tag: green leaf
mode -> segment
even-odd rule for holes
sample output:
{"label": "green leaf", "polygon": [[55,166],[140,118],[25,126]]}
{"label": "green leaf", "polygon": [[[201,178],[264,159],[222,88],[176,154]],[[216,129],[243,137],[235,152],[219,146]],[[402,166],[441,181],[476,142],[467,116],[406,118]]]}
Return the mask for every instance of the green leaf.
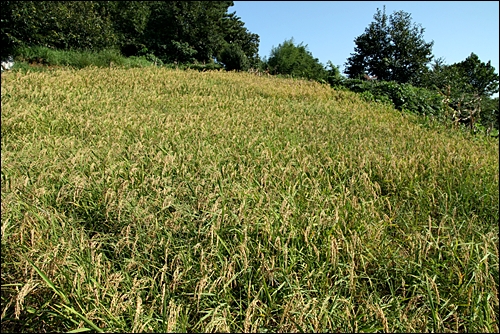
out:
{"label": "green leaf", "polygon": [[69,299],[58,289],[56,287],[50,279],[31,261],[32,260],[26,259],[35,270],[41,277],[51,289],[55,292],[63,299],[64,303],[69,304]]}

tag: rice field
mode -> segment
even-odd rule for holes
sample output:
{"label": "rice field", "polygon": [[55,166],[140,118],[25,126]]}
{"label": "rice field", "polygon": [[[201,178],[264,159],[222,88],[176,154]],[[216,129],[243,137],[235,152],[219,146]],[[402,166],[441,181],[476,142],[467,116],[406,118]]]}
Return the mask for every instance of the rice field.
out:
{"label": "rice field", "polygon": [[471,136],[436,125],[426,126],[414,116],[405,115],[385,105],[367,103],[354,94],[309,81],[257,76],[248,73],[180,71],[154,67],[126,69],[89,67],[80,70],[60,69],[43,72],[3,72],[1,82],[1,332],[397,332],[499,332],[499,141],[487,138],[473,140]]}

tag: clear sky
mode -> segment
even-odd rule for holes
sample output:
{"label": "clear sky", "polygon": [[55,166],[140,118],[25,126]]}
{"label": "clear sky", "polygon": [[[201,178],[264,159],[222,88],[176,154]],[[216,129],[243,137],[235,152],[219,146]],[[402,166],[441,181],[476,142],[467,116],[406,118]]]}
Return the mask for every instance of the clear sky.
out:
{"label": "clear sky", "polygon": [[355,47],[354,39],[363,33],[370,23],[374,21],[373,17],[378,7],[382,10],[385,4],[387,16],[396,11],[402,10],[410,14],[413,23],[420,24],[425,29],[423,37],[426,42],[435,41],[432,51],[435,58],[443,57],[447,65],[465,60],[473,51],[485,64],[489,60],[499,74],[499,1],[493,1],[234,1],[234,5],[227,12],[236,12],[250,32],[258,34],[260,38],[259,51],[260,58],[268,57],[273,46],[276,47],[286,39],[294,38],[296,45],[302,42],[324,66],[329,59],[343,71],[345,63]]}

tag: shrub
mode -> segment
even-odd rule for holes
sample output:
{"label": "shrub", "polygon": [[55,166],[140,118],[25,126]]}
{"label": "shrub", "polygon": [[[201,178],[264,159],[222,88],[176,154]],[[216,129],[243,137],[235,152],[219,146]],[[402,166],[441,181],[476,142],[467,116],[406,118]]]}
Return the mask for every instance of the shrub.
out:
{"label": "shrub", "polygon": [[401,110],[407,110],[418,114],[435,116],[442,119],[445,110],[442,97],[436,92],[423,88],[414,87],[410,84],[399,84],[395,82],[377,82],[374,86],[374,95],[378,96],[383,95],[387,96],[393,103],[396,109]]}
{"label": "shrub", "polygon": [[381,102],[391,102],[396,109],[409,111],[417,114],[433,116],[442,119],[446,118],[446,108],[443,102],[443,97],[434,91],[424,88],[415,87],[410,84],[400,84],[396,82],[378,81],[367,81],[359,79],[346,79],[342,80],[338,80],[334,83],[357,93],[361,93],[365,100]]}
{"label": "shrub", "polygon": [[23,46],[15,49],[14,55],[16,62],[23,63],[35,63],[44,65],[61,66],[69,66],[77,68],[83,68],[92,65],[99,67],[108,67],[112,64],[117,66],[138,67],[150,66],[154,63],[148,60],[148,56],[124,58],[118,50],[112,49],[103,50],[99,52],[70,50],[57,50],[42,46],[30,47]]}
{"label": "shrub", "polygon": [[267,64],[272,74],[277,74],[290,75],[294,77],[300,77],[319,81],[328,79],[329,73],[313,55],[307,50],[307,46],[302,45],[302,43],[296,46],[294,44],[293,39],[289,40],[286,40],[277,47],[272,49],[269,59]]}
{"label": "shrub", "polygon": [[235,44],[229,44],[224,47],[221,53],[219,61],[224,65],[225,69],[229,71],[233,70],[242,71],[247,71],[250,67],[250,63],[248,58],[239,46]]}

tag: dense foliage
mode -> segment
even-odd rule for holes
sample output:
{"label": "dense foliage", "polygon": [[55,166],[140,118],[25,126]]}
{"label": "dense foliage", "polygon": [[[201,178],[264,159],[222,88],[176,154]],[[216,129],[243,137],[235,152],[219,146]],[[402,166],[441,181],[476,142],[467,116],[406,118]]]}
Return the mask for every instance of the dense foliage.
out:
{"label": "dense foliage", "polygon": [[346,79],[337,81],[334,85],[338,88],[346,88],[351,91],[359,93],[366,100],[377,102],[389,103],[399,110],[403,110],[422,115],[429,116],[444,120],[449,116],[447,113],[448,111],[441,95],[436,91],[420,87],[416,87],[410,84],[402,84],[392,81],[368,81],[360,79]]}
{"label": "dense foliage", "polygon": [[449,107],[453,110],[456,117],[480,121],[483,126],[498,128],[498,97],[496,100],[492,98],[493,93],[498,92],[499,77],[490,61],[487,63],[482,62],[476,54],[472,53],[464,61],[449,65],[444,64],[442,59],[435,60],[430,69],[421,82],[421,86],[436,90],[442,96]]}
{"label": "dense foliage", "polygon": [[[467,123],[473,130],[484,126],[489,131],[493,128],[498,129],[498,100],[490,98],[498,89],[498,75],[490,62],[484,64],[474,52],[464,61],[450,65],[445,65],[442,59],[436,59],[432,65],[428,66],[433,57],[431,53],[433,42],[428,43],[423,40],[424,28],[411,22],[411,15],[403,11],[398,11],[387,17],[384,6],[384,11],[377,9],[374,20],[366,29],[364,33],[355,39],[355,51],[347,60],[345,72],[349,79],[344,80],[334,79],[332,84],[363,93],[366,98],[376,100],[391,101],[396,108],[408,110],[422,114],[431,114],[458,123]],[[366,83],[362,79],[376,78],[376,82]]]}
{"label": "dense foliage", "polygon": [[366,74],[378,77],[379,80],[392,81],[403,83],[416,83],[421,75],[426,72],[426,66],[432,58],[432,50],[433,42],[426,43],[423,38],[424,29],[418,25],[412,23],[410,14],[403,11],[396,12],[388,17],[385,13],[385,6],[383,12],[378,9],[374,17],[375,21],[370,24],[363,34],[357,37],[354,41],[356,45],[355,51],[348,59],[346,65],[346,73],[351,78],[358,78]]}
{"label": "dense foliage", "polygon": [[[449,98],[447,94],[435,89],[415,86],[407,83],[398,83],[394,81],[368,81],[360,79],[338,78],[330,77],[329,80],[333,87],[340,89],[346,89],[360,94],[366,100],[376,102],[388,103],[395,107],[396,109],[434,118],[446,122],[463,123],[467,125],[475,131],[482,130],[490,133],[492,129],[499,129],[498,115],[499,105],[498,97],[494,98],[486,96],[479,100],[474,100],[474,96],[464,94],[460,95],[457,99]],[[471,120],[471,112],[473,112],[477,108],[476,114],[472,114],[473,120]],[[481,103],[475,106],[474,103]]]}
{"label": "dense foliage", "polygon": [[3,1],[1,19],[2,24],[1,33],[3,48],[2,57],[11,54],[16,47],[27,46],[43,46],[56,49],[89,49],[96,51],[111,48],[117,48],[126,56],[154,55],[164,62],[213,62],[226,48],[228,44],[235,44],[244,53],[245,62],[254,63],[258,61],[259,36],[248,31],[239,17],[232,13],[227,13],[229,7],[233,6],[233,1],[214,1],[210,2],[194,1],[126,1],[84,1],[80,2],[68,1]]}
{"label": "dense foliage", "polygon": [[[251,33],[244,27],[244,24],[238,16],[234,13],[224,14],[221,26],[222,31],[221,34],[224,38],[222,45],[219,49],[221,52],[216,54],[217,58],[223,57],[227,62],[227,60],[222,53],[230,51],[229,52],[233,58],[239,59],[241,67],[232,68],[232,69],[245,70],[247,65],[253,67],[257,67],[261,62],[258,54],[259,44],[259,35]],[[218,59],[222,62],[222,59]],[[231,64],[235,64],[232,61]]]}
{"label": "dense foliage", "polygon": [[267,65],[271,74],[282,74],[311,79],[320,80],[326,80],[328,73],[318,59],[313,57],[312,53],[307,50],[307,44],[305,47],[303,44],[295,45],[293,39],[285,40],[283,43],[272,49]]}
{"label": "dense foliage", "polygon": [[219,57],[219,61],[224,65],[226,70],[248,70],[250,66],[250,63],[241,48],[236,44],[227,44],[222,51]]}

